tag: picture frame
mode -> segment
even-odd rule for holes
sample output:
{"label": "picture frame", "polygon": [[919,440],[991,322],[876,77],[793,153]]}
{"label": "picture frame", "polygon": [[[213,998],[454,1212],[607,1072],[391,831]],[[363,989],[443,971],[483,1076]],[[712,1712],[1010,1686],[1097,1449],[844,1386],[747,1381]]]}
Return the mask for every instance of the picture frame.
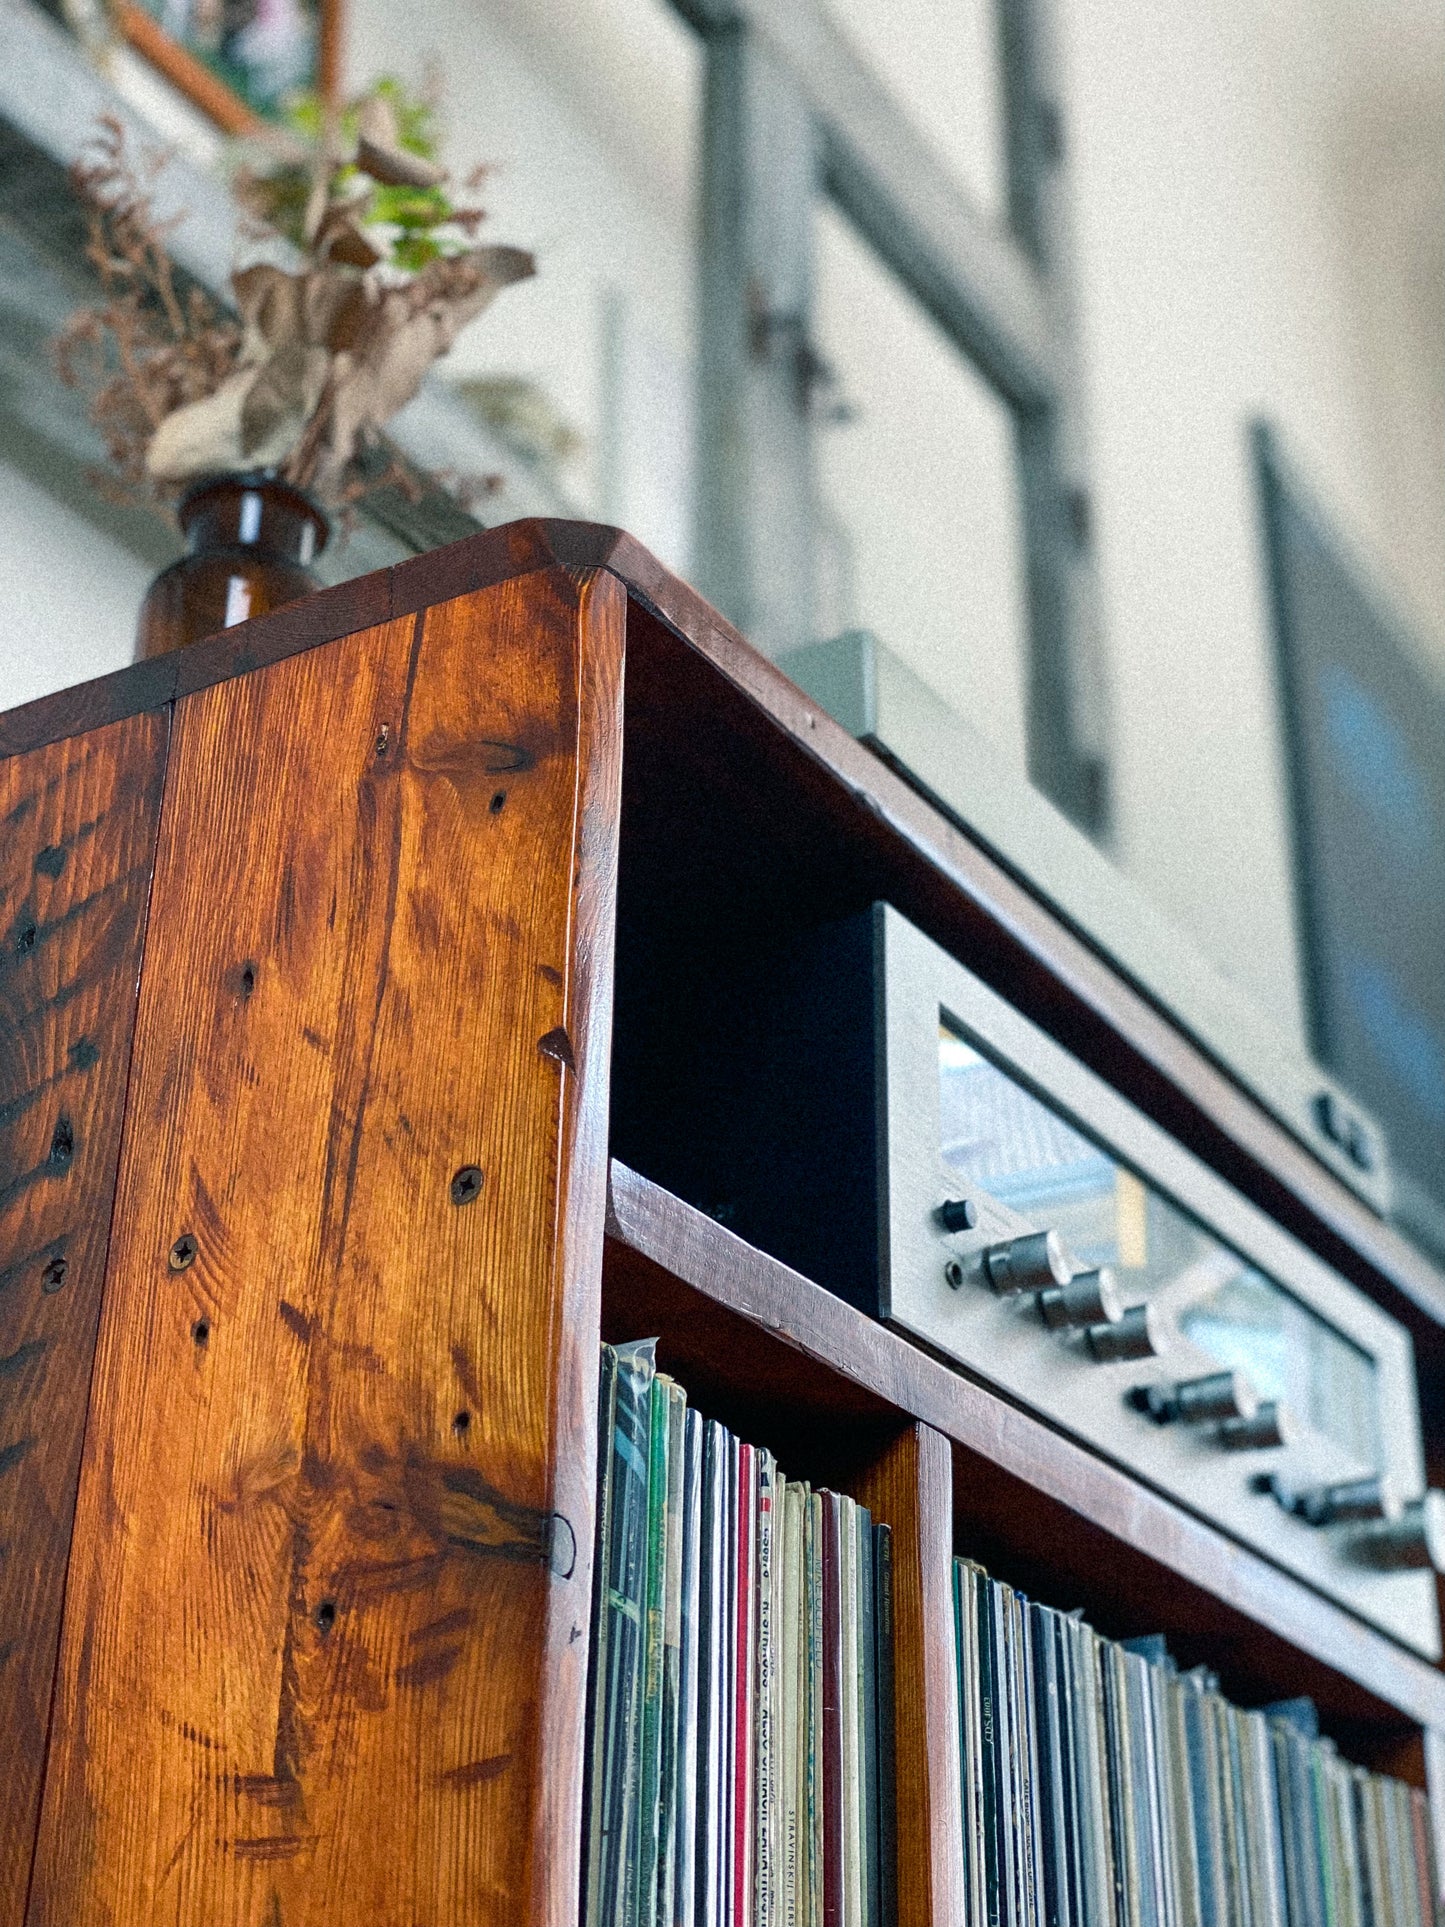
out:
{"label": "picture frame", "polygon": [[284,0],[265,9],[249,0],[112,0],[110,14],[119,37],[224,134],[236,139],[258,132],[288,94],[310,88],[332,100],[340,91],[344,0]]}

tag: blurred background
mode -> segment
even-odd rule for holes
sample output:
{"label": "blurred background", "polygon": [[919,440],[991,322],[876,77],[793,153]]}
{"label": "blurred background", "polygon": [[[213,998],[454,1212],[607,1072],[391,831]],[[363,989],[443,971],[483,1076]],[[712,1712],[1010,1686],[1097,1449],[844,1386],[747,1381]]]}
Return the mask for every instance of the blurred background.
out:
{"label": "blurred background", "polygon": [[[1309,856],[1292,769],[1258,433],[1389,648],[1428,693],[1445,685],[1445,28],[1441,0],[1200,0],[1185,9],[1118,0],[343,0],[319,14],[292,0],[146,0],[149,19],[263,109],[324,49],[344,94],[385,73],[435,93],[449,162],[488,161],[486,237],[535,249],[540,273],[474,326],[398,427],[397,440],[425,468],[486,483],[470,510],[483,523],[541,511],[623,523],[775,655],[863,629],[1054,801],[1291,1041],[1322,1050],[1298,872]],[[176,546],[160,521],[106,501],[86,477],[101,454],[78,403],[50,375],[44,342],[88,287],[59,172],[106,109],[176,150],[177,252],[220,285],[237,245],[218,191],[227,135],[151,45],[136,6],[0,0],[0,709],[125,664],[145,583]],[[388,561],[416,535],[368,522],[327,562],[334,578]]]}

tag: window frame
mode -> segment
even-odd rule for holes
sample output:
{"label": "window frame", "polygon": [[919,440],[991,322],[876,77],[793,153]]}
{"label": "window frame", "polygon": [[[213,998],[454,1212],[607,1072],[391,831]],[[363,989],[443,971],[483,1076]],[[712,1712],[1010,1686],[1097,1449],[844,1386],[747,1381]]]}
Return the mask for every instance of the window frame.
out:
{"label": "window frame", "polygon": [[815,441],[830,373],[811,342],[812,215],[820,194],[830,197],[877,255],[1012,409],[1026,576],[1028,757],[1031,779],[1079,826],[1101,843],[1110,835],[1109,709],[1095,576],[1081,373],[1074,302],[1065,137],[1053,0],[997,0],[1008,200],[1005,226],[985,216],[819,0],[668,0],[704,40],[706,62],[700,231],[698,468],[695,567],[701,589],[770,657],[816,641],[814,610],[821,528]]}

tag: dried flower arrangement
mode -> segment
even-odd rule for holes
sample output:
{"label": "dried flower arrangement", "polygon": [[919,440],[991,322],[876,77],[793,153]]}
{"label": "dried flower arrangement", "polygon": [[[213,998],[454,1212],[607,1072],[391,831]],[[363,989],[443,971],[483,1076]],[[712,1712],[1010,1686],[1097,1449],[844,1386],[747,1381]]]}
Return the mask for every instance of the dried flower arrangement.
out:
{"label": "dried flower arrangement", "polygon": [[[307,100],[235,177],[250,239],[289,243],[289,265],[260,260],[233,273],[234,316],[197,286],[181,287],[166,253],[167,226],[155,216],[151,190],[161,161],[132,162],[119,124],[106,120],[71,176],[89,222],[88,256],[100,279],[103,300],[73,316],[54,344],[61,379],[92,390],[92,413],[122,488],[165,503],[202,475],[265,471],[333,507],[347,503],[363,488],[363,463],[386,422],[416,393],[428,369],[502,289],[534,273],[533,256],[515,247],[476,245],[483,209],[453,200],[447,171],[437,162],[428,109],[385,80],[341,113]],[[475,192],[481,172],[464,182],[463,193]]]}

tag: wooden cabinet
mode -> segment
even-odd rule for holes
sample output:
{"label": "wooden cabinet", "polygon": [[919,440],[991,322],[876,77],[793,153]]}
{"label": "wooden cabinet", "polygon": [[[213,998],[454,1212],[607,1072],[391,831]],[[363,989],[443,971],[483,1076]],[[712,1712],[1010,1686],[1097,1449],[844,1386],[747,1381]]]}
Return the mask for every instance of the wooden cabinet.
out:
{"label": "wooden cabinet", "polygon": [[1409,1323],[1437,1402],[1445,1284],[1020,887],[627,539],[587,525],[530,523],[492,532],[0,719],[0,1720],[8,1767],[0,1821],[0,1921],[59,1927],[156,1922],[560,1925],[576,1918],[599,1339],[659,1334],[661,1359],[705,1409],[774,1448],[789,1470],[855,1491],[896,1533],[902,1919],[939,1927],[960,1917],[949,1561],[965,1547],[1115,1633],[1160,1630],[1245,1699],[1309,1692],[1353,1756],[1422,1781],[1441,1760],[1445,1677],[1173,1505],[763,1255],[623,1163],[640,1061],[665,1048],[687,1076],[673,987],[703,951],[889,898]]}

